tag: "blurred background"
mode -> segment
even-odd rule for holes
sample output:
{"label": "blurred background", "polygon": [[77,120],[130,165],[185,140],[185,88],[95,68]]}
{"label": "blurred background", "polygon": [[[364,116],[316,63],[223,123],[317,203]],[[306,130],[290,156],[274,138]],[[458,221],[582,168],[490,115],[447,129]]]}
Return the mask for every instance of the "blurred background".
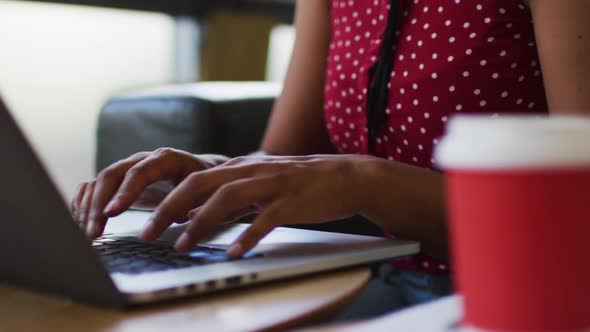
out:
{"label": "blurred background", "polygon": [[265,81],[282,82],[285,73],[294,39],[291,23],[294,0],[224,1],[84,1],[0,1],[0,94],[35,147],[64,196],[69,200],[79,183],[94,178],[95,135],[99,111],[110,96],[128,90],[165,84],[204,81]]}

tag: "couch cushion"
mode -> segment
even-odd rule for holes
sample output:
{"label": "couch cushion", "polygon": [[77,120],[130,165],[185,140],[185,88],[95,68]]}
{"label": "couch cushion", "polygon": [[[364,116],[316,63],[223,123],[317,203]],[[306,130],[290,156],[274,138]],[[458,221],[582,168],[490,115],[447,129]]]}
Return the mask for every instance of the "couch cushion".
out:
{"label": "couch cushion", "polygon": [[205,82],[183,85],[166,86],[127,93],[113,97],[105,105],[100,114],[97,135],[97,155],[96,164],[97,172],[114,162],[140,151],[149,151],[162,147],[172,147],[195,153],[216,153],[232,156],[247,154],[258,149],[273,104],[281,89],[279,84],[261,82]]}

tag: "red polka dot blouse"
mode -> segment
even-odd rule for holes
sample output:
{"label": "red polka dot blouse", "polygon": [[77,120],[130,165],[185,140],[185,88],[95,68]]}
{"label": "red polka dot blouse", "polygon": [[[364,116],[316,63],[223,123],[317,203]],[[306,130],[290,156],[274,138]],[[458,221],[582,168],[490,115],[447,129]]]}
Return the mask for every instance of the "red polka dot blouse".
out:
{"label": "red polka dot blouse", "polygon": [[[399,8],[393,67],[388,87],[387,120],[378,133],[375,142],[375,154],[380,157],[426,168],[433,168],[432,152],[450,116],[461,113],[480,113],[499,114],[509,112],[547,112],[547,105],[530,10],[522,0],[398,0]],[[377,62],[387,21],[390,0],[332,0],[332,31],[325,89],[325,121],[332,142],[340,153],[368,154],[368,141],[366,126],[369,71]],[[417,267],[432,272],[448,270],[446,265],[422,257]]]}

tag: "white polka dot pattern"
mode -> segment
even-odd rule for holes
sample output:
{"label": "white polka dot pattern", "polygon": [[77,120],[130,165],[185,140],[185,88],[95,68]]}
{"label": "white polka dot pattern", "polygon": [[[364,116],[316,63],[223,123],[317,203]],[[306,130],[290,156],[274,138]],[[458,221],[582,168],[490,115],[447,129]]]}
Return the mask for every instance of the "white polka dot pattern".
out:
{"label": "white polka dot pattern", "polygon": [[[447,118],[454,113],[546,112],[547,108],[537,52],[535,44],[530,12],[521,0],[480,0],[460,1],[438,0],[399,0],[401,5],[395,50],[394,65],[389,85],[390,91],[387,113],[388,119],[379,136],[376,146],[378,156],[423,167],[431,167],[432,140],[441,135]],[[366,127],[366,102],[369,79],[368,71],[378,59],[382,35],[386,25],[389,0],[332,0],[332,18],[333,32],[328,63],[325,103],[326,122],[332,142],[341,153],[367,153]],[[387,130],[388,125],[393,128],[404,128],[394,132]]]}
{"label": "white polka dot pattern", "polygon": [[[487,113],[493,116],[508,112],[548,112],[530,12],[522,0],[397,0],[400,4],[393,68],[388,86],[390,90],[387,111],[387,118],[376,140],[376,155],[391,160],[433,169],[432,153],[450,116],[457,113]],[[369,84],[369,71],[378,59],[383,33],[386,27],[390,0],[332,0],[332,36],[326,76],[325,101],[325,121],[332,142],[340,153],[368,154],[366,122],[367,88]],[[435,273],[449,271],[449,267],[423,255],[417,260],[408,260],[405,265]]]}

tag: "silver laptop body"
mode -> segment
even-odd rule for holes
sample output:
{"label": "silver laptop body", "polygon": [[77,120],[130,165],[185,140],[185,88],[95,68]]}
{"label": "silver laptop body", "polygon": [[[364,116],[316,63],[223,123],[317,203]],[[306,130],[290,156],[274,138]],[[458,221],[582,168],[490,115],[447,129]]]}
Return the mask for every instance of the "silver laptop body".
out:
{"label": "silver laptop body", "polygon": [[[2,219],[2,240],[0,244],[0,282],[64,296],[88,303],[105,306],[120,307],[142,304],[195,294],[199,294],[274,280],[371,263],[417,253],[420,245],[416,242],[285,228],[277,228],[255,248],[248,259],[222,261],[215,263],[150,272],[134,273],[110,272],[98,248],[116,239],[133,241],[135,233],[108,235],[94,242],[88,240],[71,217],[66,203],[13,118],[0,99],[0,150],[2,157],[0,164],[0,208]],[[237,224],[223,229],[199,246],[213,250],[225,249],[247,225]],[[180,234],[182,225],[170,228],[154,245],[167,246]],[[118,218],[147,218],[147,214],[139,215],[135,212],[129,212]]]}

